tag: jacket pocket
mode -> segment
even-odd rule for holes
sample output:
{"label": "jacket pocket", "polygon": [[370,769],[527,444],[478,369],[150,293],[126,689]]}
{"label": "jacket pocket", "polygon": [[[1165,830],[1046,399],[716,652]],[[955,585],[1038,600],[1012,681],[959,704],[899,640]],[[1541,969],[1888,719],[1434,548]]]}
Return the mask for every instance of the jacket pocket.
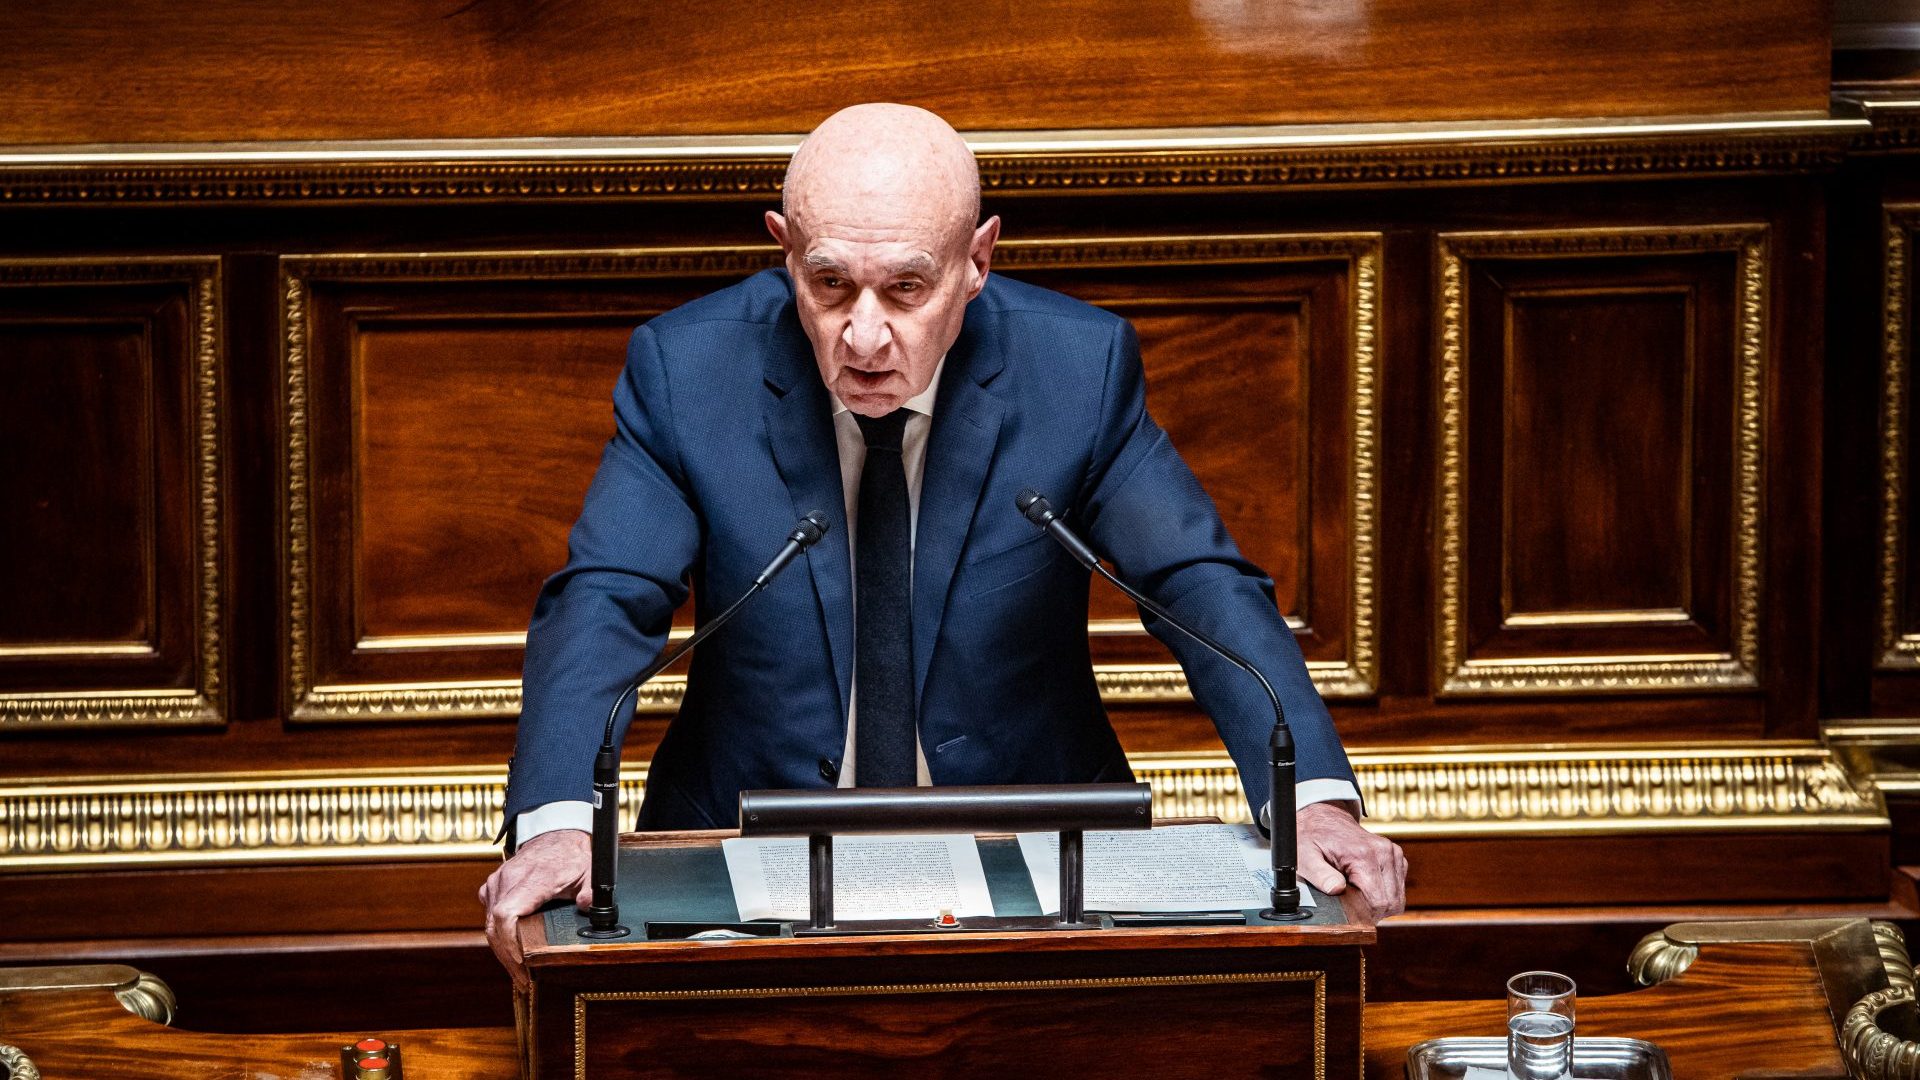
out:
{"label": "jacket pocket", "polygon": [[1043,532],[1011,548],[990,554],[963,567],[968,595],[976,597],[1014,585],[1043,571],[1060,555],[1055,541]]}

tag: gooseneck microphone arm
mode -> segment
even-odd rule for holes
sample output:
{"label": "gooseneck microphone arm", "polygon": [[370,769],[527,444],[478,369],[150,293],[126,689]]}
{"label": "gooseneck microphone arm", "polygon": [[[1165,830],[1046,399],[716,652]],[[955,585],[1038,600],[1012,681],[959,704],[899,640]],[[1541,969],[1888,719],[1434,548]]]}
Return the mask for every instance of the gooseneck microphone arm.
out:
{"label": "gooseneck microphone arm", "polygon": [[1271,702],[1275,718],[1270,740],[1271,776],[1269,810],[1274,883],[1271,892],[1272,907],[1261,913],[1268,920],[1294,920],[1306,917],[1299,909],[1300,897],[1296,873],[1296,826],[1292,810],[1295,787],[1295,749],[1282,704],[1267,678],[1247,660],[1198,629],[1192,627],[1109,571],[1090,547],[1061,520],[1043,494],[1024,488],[1016,498],[1016,508],[1030,521],[1044,529],[1081,564],[1108,581],[1145,610],[1254,678]]}
{"label": "gooseneck microphone arm", "polygon": [[592,899],[588,909],[589,927],[579,930],[579,936],[591,939],[625,938],[631,931],[618,923],[619,913],[614,898],[617,858],[619,783],[619,748],[615,736],[620,709],[647,683],[721,628],[800,554],[819,541],[829,529],[828,519],[819,511],[810,511],[796,524],[782,549],[756,577],[750,587],[725,610],[705,623],[680,645],[664,652],[623,690],[608,713],[602,743],[596,755],[593,774]]}

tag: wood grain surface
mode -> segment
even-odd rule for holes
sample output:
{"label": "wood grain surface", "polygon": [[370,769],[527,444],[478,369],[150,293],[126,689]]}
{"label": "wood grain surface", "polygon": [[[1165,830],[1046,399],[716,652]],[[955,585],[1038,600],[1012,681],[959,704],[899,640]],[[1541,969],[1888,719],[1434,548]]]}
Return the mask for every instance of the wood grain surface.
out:
{"label": "wood grain surface", "polygon": [[1568,0],[1491,7],[1458,0],[1349,0],[1308,6],[1209,2],[1170,6],[1129,0],[1080,0],[1062,5],[923,5],[845,0],[774,11],[711,1],[674,6],[637,6],[594,0],[538,5],[447,0],[356,1],[319,8],[217,0],[189,7],[139,0],[106,6],[7,5],[0,21],[16,76],[0,89],[0,142],[32,143],[772,132],[804,132],[837,107],[863,100],[900,100],[936,109],[964,130],[1825,110],[1827,101],[1829,11],[1812,0],[1676,5],[1643,0],[1600,6]]}
{"label": "wood grain surface", "polygon": [[[1836,1031],[1821,993],[1818,969],[1806,944],[1721,944],[1703,948],[1701,958],[1681,976],[1660,986],[1609,997],[1581,997],[1576,1007],[1576,1035],[1637,1038],[1654,1042],[1667,1051],[1674,1077],[1758,1080],[1768,1077],[1843,1080],[1849,1075],[1839,1053]],[[1370,1006],[1367,1011],[1366,1076],[1371,1080],[1403,1080],[1409,1047],[1427,1039],[1445,1036],[1505,1036],[1505,999],[1447,1003],[1399,1003]]]}
{"label": "wood grain surface", "polygon": [[[1577,1007],[1580,1034],[1628,1037],[1653,1040],[1667,1052],[1677,1077],[1844,1079],[1846,1075],[1810,948],[1805,943],[1715,944],[1703,945],[1701,956],[1686,972],[1661,986],[1622,994],[1584,994]],[[463,1080],[503,1080],[517,1075],[517,1043],[513,1027],[268,1035],[240,1038],[164,1028],[130,1016],[106,991],[0,994],[0,1039],[24,1048],[46,1076],[112,1076],[119,1080],[171,1080],[215,1074],[253,1077],[286,1076],[307,1068],[331,1076],[339,1046],[364,1034],[377,1034],[405,1046],[409,1072]],[[1504,1000],[1376,1004],[1366,1007],[1364,1075],[1372,1080],[1401,1080],[1409,1046],[1445,1035],[1499,1035],[1504,1029]],[[1174,1035],[1164,1040],[1167,1063],[1199,1062],[1214,1054],[1226,1060],[1238,1047],[1242,1062],[1257,1067],[1260,1060],[1247,1058],[1245,1033],[1220,1032],[1202,1041]],[[1028,1062],[1046,1061],[1045,1041],[1024,1037]],[[299,1026],[300,1003],[286,1002],[289,1028]],[[921,1058],[921,1066],[945,1070],[949,1059]],[[1032,1036],[1032,1030],[1012,1022],[1003,1029]]]}

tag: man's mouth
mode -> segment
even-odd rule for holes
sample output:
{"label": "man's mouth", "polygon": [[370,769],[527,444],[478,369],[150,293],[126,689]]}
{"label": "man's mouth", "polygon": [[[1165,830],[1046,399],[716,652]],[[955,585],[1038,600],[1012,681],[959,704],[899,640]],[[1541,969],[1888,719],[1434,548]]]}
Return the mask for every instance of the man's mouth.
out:
{"label": "man's mouth", "polygon": [[859,389],[876,389],[887,381],[893,373],[887,370],[873,371],[865,371],[847,367],[846,372]]}

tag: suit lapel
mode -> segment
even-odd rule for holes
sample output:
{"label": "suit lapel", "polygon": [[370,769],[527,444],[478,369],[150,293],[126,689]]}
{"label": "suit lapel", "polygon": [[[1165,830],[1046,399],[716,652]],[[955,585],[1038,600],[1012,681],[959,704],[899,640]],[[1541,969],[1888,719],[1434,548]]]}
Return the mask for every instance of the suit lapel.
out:
{"label": "suit lapel", "polygon": [[849,702],[853,659],[853,612],[848,530],[841,473],[829,399],[814,362],[810,345],[790,305],[769,336],[765,381],[771,391],[765,414],[774,461],[789,493],[796,518],[816,509],[826,515],[832,525],[827,535],[809,550],[806,560],[825,624],[840,697],[840,717],[844,725]]}
{"label": "suit lapel", "polygon": [[962,333],[951,348],[935,403],[933,424],[926,453],[915,538],[911,619],[916,703],[924,701],[924,687],[950,589],[996,445],[1004,411],[1002,402],[983,388],[1005,365],[1000,343],[982,325],[989,320],[978,312],[983,306],[977,299],[970,307]]}

